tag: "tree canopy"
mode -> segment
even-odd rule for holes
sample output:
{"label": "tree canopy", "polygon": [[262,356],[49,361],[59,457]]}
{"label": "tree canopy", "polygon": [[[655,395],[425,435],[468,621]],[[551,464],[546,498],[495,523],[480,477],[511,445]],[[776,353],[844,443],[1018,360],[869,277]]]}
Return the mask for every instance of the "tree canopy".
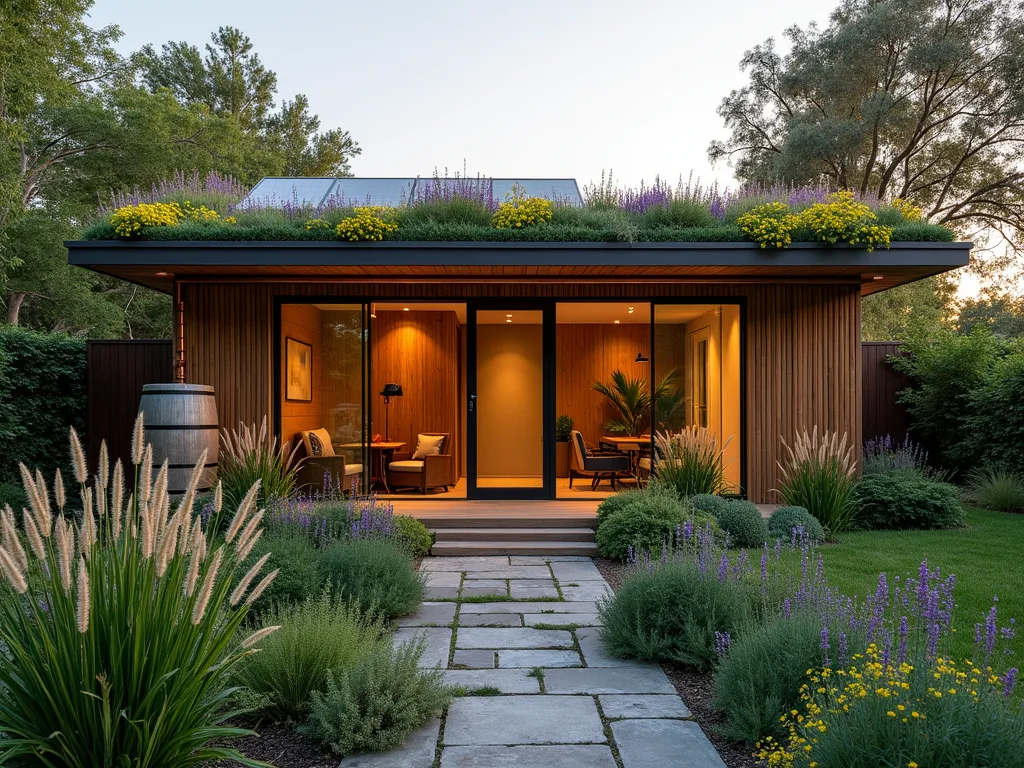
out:
{"label": "tree canopy", "polygon": [[0,300],[8,323],[93,336],[166,336],[170,330],[170,304],[166,297],[67,265],[63,240],[73,239],[101,202],[113,193],[147,188],[178,171],[218,172],[251,184],[265,175],[350,175],[349,162],[361,149],[348,133],[340,129],[323,130],[306,97],[300,94],[274,111],[278,76],[262,63],[251,40],[235,27],[220,27],[204,51],[182,42],[168,42],[157,53],[151,45],[126,58],[112,48],[122,33],[114,26],[93,30],[85,19],[93,0],[6,0],[0,7]]}
{"label": "tree canopy", "polygon": [[740,62],[750,81],[724,98],[718,110],[730,134],[726,140],[713,142],[708,151],[712,161],[731,160],[741,182],[824,182],[884,200],[905,198],[922,207],[931,221],[952,226],[967,237],[981,230],[998,232],[1017,253],[1024,248],[1024,44],[1024,15],[1016,0],[843,0],[825,28],[792,26],[785,34],[790,50],[783,56],[772,38],[748,51]]}

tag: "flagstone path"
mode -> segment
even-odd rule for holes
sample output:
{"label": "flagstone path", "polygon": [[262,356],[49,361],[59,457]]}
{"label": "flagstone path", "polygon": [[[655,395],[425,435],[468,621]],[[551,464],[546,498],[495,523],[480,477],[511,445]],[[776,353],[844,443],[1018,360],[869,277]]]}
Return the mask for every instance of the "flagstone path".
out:
{"label": "flagstone path", "polygon": [[480,556],[424,559],[421,568],[427,579],[427,601],[416,615],[401,619],[395,642],[406,642],[421,632],[427,639],[421,667],[441,666],[447,681],[467,694],[456,698],[443,720],[435,720],[413,735],[399,751],[346,757],[341,768],[689,768],[724,768],[724,764],[658,665],[612,658],[605,653],[598,636],[596,600],[610,589],[589,557]]}

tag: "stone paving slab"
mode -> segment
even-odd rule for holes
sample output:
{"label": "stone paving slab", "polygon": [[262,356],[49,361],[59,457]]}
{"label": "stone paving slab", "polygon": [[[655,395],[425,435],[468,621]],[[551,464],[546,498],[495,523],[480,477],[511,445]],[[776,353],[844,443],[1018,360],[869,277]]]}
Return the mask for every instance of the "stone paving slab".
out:
{"label": "stone paving slab", "polygon": [[605,649],[599,635],[600,629],[595,627],[588,627],[577,630],[576,635],[579,642],[580,649],[586,661],[587,666],[592,668],[603,667],[626,667],[649,666],[643,662],[612,657]]}
{"label": "stone paving slab", "polygon": [[459,628],[456,638],[456,649],[513,649],[573,647],[574,643],[570,632],[561,630],[542,630],[526,628]]}
{"label": "stone paving slab", "polygon": [[725,764],[696,722],[679,720],[645,719],[641,720],[624,720],[612,722],[611,728],[624,768],[679,768],[684,765],[688,768],[725,768]]}
{"label": "stone paving slab", "polygon": [[546,564],[537,566],[519,566],[500,568],[467,570],[466,579],[518,579],[551,578],[551,572]]}
{"label": "stone paving slab", "polygon": [[424,591],[424,599],[429,601],[444,600],[453,600],[459,596],[459,587],[428,587]]}
{"label": "stone paving slab", "polygon": [[602,695],[598,697],[603,712],[606,718],[629,718],[634,719],[657,718],[691,718],[691,712],[678,695]]}
{"label": "stone paving slab", "polygon": [[443,739],[446,746],[488,745],[605,743],[606,739],[594,699],[586,696],[570,697],[537,695],[523,696],[469,697],[456,699],[449,710]]}
{"label": "stone paving slab", "polygon": [[425,584],[429,587],[460,587],[462,580],[462,574],[459,572],[452,572],[443,571],[439,572],[428,572],[424,574]]}
{"label": "stone paving slab", "polygon": [[339,764],[344,768],[429,768],[433,767],[440,726],[440,719],[434,719],[408,737],[402,747],[382,753],[368,753],[344,757]]}
{"label": "stone paving slab", "polygon": [[499,579],[487,579],[471,580],[467,578],[463,589],[472,588],[478,590],[483,590],[488,589],[494,593],[503,594],[507,592],[507,581]]}
{"label": "stone paving slab", "polygon": [[441,768],[615,768],[616,764],[609,747],[604,745],[520,745],[516,746],[495,746],[445,747],[441,759]]}
{"label": "stone paving slab", "polygon": [[521,627],[523,624],[521,617],[516,614],[500,613],[494,613],[482,614],[467,614],[460,617],[459,626],[466,627],[494,625],[508,627]]}
{"label": "stone paving slab", "polygon": [[591,581],[582,581],[579,587],[575,587],[561,586],[563,598],[567,601],[577,602],[584,601],[593,602],[606,596],[610,596],[611,592],[607,585],[603,582]]}
{"label": "stone paving slab", "polygon": [[443,626],[452,622],[455,614],[456,604],[449,602],[424,602],[418,612],[397,620],[398,627],[424,627],[433,625],[438,626]]}
{"label": "stone paving slab", "polygon": [[558,598],[558,591],[554,585],[554,582],[550,582],[546,585],[541,582],[531,581],[525,582],[513,580],[509,582],[510,588],[510,595],[514,598],[544,598],[549,597],[554,598]]}
{"label": "stone paving slab", "polygon": [[512,555],[509,559],[512,565],[525,564],[532,564],[525,561],[536,561],[545,563],[564,562],[583,562],[592,561],[592,557],[586,556],[548,555],[536,556],[516,556]]}
{"label": "stone paving slab", "polygon": [[493,596],[497,599],[503,599],[508,597],[506,582],[500,582],[502,586],[500,588],[496,587],[480,587],[468,586],[474,582],[467,582],[467,586],[463,587],[460,593],[460,597],[486,597]]}
{"label": "stone paving slab", "polygon": [[495,652],[492,650],[456,650],[452,657],[452,667],[461,666],[477,669],[487,669],[495,667]]}
{"label": "stone paving slab", "polygon": [[509,564],[508,556],[459,556],[455,557],[444,557],[424,558],[419,569],[425,572],[442,571],[457,571],[495,569],[507,568]]}
{"label": "stone paving slab", "polygon": [[574,625],[585,627],[601,625],[600,619],[597,613],[561,613],[557,614],[524,614],[523,619],[526,626],[545,625],[561,625],[565,626]]}
{"label": "stone paving slab", "polygon": [[447,670],[444,673],[445,682],[450,685],[463,687],[470,693],[477,689],[484,688],[497,688],[503,694],[540,694],[540,688],[539,679],[528,675],[529,669],[509,668],[511,669],[487,669]]}
{"label": "stone paving slab", "polygon": [[505,601],[501,602],[479,603],[462,604],[460,615],[471,613],[516,613],[521,614],[528,613],[532,614],[557,613],[595,613],[597,609],[594,602],[536,601],[524,601],[518,602]]}
{"label": "stone paving slab", "polygon": [[396,645],[410,641],[420,634],[425,634],[427,639],[425,650],[419,664],[420,668],[432,668],[437,666],[446,667],[449,655],[452,634],[453,630],[446,628],[423,628],[405,627],[397,630],[392,638]]}
{"label": "stone paving slab", "polygon": [[545,672],[545,689],[550,694],[674,694],[675,690],[665,674],[657,665],[638,665],[630,667],[568,669],[555,669]]}
{"label": "stone paving slab", "polygon": [[561,584],[588,581],[605,581],[593,562],[556,562],[551,564],[551,569],[555,577]]}
{"label": "stone paving slab", "polygon": [[504,650],[498,651],[498,667],[503,668],[532,668],[536,667],[547,668],[581,667],[583,663],[580,656],[575,650],[540,650]]}

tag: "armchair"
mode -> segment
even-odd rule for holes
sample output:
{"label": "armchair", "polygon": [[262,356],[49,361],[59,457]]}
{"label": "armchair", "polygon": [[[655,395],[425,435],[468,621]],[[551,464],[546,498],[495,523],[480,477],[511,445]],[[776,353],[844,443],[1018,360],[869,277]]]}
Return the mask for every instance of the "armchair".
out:
{"label": "armchair", "polygon": [[595,490],[603,477],[609,479],[613,490],[617,490],[617,477],[624,472],[629,472],[631,465],[629,456],[621,454],[612,454],[596,453],[588,449],[582,435],[579,431],[573,430],[571,434],[570,489],[576,476],[593,476],[591,489]]}
{"label": "armchair", "polygon": [[360,485],[363,468],[362,463],[349,463],[344,455],[335,453],[326,428],[314,430],[306,430],[296,434],[296,440],[302,447],[299,451],[296,476],[296,489],[308,493],[325,492],[325,478],[329,476],[332,484],[341,486],[346,490]]}
{"label": "armchair", "polygon": [[409,487],[419,489],[422,494],[426,494],[428,488],[442,487],[445,491],[456,482],[453,476],[454,466],[449,433],[419,433],[416,448],[413,452],[396,452],[386,471],[388,487],[393,490],[397,487]]}

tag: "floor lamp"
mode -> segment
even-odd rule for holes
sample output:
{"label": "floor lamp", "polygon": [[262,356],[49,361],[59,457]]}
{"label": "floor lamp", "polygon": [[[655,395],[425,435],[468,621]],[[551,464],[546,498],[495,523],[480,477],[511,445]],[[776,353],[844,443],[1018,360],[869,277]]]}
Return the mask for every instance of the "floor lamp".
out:
{"label": "floor lamp", "polygon": [[384,387],[380,394],[384,398],[386,414],[385,442],[390,442],[389,427],[389,410],[392,397],[399,397],[403,396],[403,391],[400,385],[392,383],[387,383]]}

